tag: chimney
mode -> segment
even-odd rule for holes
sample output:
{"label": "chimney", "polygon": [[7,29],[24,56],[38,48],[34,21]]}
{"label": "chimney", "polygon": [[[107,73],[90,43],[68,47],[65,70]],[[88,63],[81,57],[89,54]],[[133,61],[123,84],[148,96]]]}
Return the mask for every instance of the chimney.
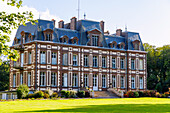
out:
{"label": "chimney", "polygon": [[117,29],[116,32],[117,37],[118,36],[122,36],[122,30],[121,29]]}
{"label": "chimney", "polygon": [[76,30],[77,18],[76,17],[72,17],[71,19],[70,26],[71,31],[72,30]]}
{"label": "chimney", "polygon": [[58,28],[64,28],[64,21],[62,20],[61,19],[58,23]]}
{"label": "chimney", "polygon": [[100,21],[100,26],[102,30],[103,34],[104,32],[104,21]]}
{"label": "chimney", "polygon": [[54,19],[50,20],[53,21],[54,26],[55,28],[55,20]]}

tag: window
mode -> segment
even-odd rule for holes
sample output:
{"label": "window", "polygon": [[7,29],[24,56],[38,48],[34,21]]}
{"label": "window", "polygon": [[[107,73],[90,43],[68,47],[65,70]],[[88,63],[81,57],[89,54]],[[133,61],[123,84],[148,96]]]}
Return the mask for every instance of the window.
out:
{"label": "window", "polygon": [[139,50],[139,43],[135,43],[134,45],[134,49],[137,50]]}
{"label": "window", "polygon": [[56,86],[56,73],[52,72],[51,75],[51,86]]}
{"label": "window", "polygon": [[40,72],[40,86],[45,86],[45,72]]}
{"label": "window", "polygon": [[135,68],[135,60],[133,59],[131,59],[131,69],[134,70]]}
{"label": "window", "polygon": [[77,66],[77,55],[73,55],[73,66]]}
{"label": "window", "polygon": [[143,77],[138,78],[140,79],[140,87],[138,88],[143,89]]}
{"label": "window", "polygon": [[131,77],[131,88],[134,89],[135,89],[135,77]]}
{"label": "window", "polygon": [[63,43],[67,43],[67,42],[66,38],[63,38]]}
{"label": "window", "polygon": [[116,76],[113,76],[112,79],[113,80],[112,83],[113,87],[116,88]]}
{"label": "window", "polygon": [[115,44],[113,43],[112,47],[113,45],[113,48],[115,48]]}
{"label": "window", "polygon": [[29,52],[28,64],[31,64],[31,52]]}
{"label": "window", "polygon": [[64,73],[62,76],[62,85],[63,87],[67,87],[67,73]]}
{"label": "window", "polygon": [[121,69],[124,69],[124,59],[122,57],[120,61]]}
{"label": "window", "polygon": [[77,44],[77,40],[75,38],[73,41],[73,44]]}
{"label": "window", "polygon": [[106,68],[106,57],[102,57],[102,67],[105,68]]}
{"label": "window", "polygon": [[114,68],[115,70],[116,66],[116,58],[112,58],[112,68]]}
{"label": "window", "polygon": [[84,66],[87,67],[88,67],[88,55],[84,55]]}
{"label": "window", "polygon": [[124,88],[124,78],[125,77],[121,76],[121,88]]}
{"label": "window", "polygon": [[102,75],[102,88],[106,88],[106,75]]}
{"label": "window", "polygon": [[20,77],[20,85],[24,84],[23,83],[23,74],[21,72]]}
{"label": "window", "polygon": [[88,75],[86,73],[84,76],[84,87],[88,87]]}
{"label": "window", "polygon": [[52,63],[53,65],[57,64],[56,53],[57,52],[52,52]]}
{"label": "window", "polygon": [[27,78],[28,81],[28,86],[31,86],[31,72],[28,72],[28,77],[27,75],[28,79]]}
{"label": "window", "polygon": [[93,56],[93,67],[97,67],[97,56]]}
{"label": "window", "polygon": [[23,67],[23,62],[24,58],[22,57],[24,57],[24,53],[21,53],[21,67]]}
{"label": "window", "polygon": [[73,73],[73,85],[72,83],[73,87],[78,87],[78,81],[77,74],[75,73]]}
{"label": "window", "polygon": [[92,36],[92,46],[98,46],[98,40],[99,36],[93,35]]}
{"label": "window", "polygon": [[51,33],[47,33],[46,36],[46,41],[51,41],[52,37],[52,34]]}
{"label": "window", "polygon": [[68,65],[68,58],[66,53],[64,53],[63,56],[63,65]]}
{"label": "window", "polygon": [[46,56],[44,51],[41,51],[40,53],[41,57],[40,55],[41,59],[41,64],[45,64],[46,62]]}
{"label": "window", "polygon": [[143,70],[143,60],[141,58],[139,61],[139,69],[142,70]]}
{"label": "window", "polygon": [[13,77],[13,87],[16,87],[16,74],[14,74]]}
{"label": "window", "polygon": [[121,49],[124,49],[124,45],[122,43],[121,45]]}

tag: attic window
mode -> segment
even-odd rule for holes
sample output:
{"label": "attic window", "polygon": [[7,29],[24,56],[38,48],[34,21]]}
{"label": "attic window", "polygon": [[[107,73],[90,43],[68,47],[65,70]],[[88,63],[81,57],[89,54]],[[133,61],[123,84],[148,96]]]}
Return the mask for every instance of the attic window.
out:
{"label": "attic window", "polygon": [[92,35],[92,46],[98,46],[98,40],[99,36],[95,35]]}
{"label": "attic window", "polygon": [[139,50],[140,41],[139,40],[135,40],[134,42],[133,40],[133,44],[134,50]]}
{"label": "attic window", "polygon": [[73,41],[73,44],[76,44],[77,42],[77,40],[75,38]]}
{"label": "attic window", "polygon": [[52,34],[51,33],[47,33],[46,36],[46,41],[51,41],[52,39]]}
{"label": "attic window", "polygon": [[121,46],[121,49],[125,48],[124,47],[123,43]]}
{"label": "attic window", "polygon": [[125,49],[125,43],[123,42],[121,42],[119,46],[120,49]]}
{"label": "attic window", "polygon": [[65,37],[63,40],[63,43],[66,43],[67,42]]}

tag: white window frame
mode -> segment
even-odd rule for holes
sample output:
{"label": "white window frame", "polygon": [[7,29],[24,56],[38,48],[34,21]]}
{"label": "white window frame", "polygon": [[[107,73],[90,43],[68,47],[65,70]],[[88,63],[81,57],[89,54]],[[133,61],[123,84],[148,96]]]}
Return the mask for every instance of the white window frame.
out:
{"label": "white window frame", "polygon": [[56,73],[55,72],[51,72],[51,86],[56,86]]}
{"label": "white window frame", "polygon": [[45,78],[46,74],[45,72],[40,72],[40,86],[45,86],[46,84],[46,76]]}
{"label": "white window frame", "polygon": [[120,84],[121,88],[122,88],[126,87],[124,85],[124,77],[122,75],[120,78]]}
{"label": "white window frame", "polygon": [[112,77],[112,84],[113,88],[116,88],[116,76],[114,74]]}
{"label": "white window frame", "polygon": [[67,87],[67,83],[68,81],[67,77],[67,73],[63,73],[62,76],[62,87]]}
{"label": "white window frame", "polygon": [[27,81],[28,79],[28,87],[31,86],[31,72],[28,72]]}
{"label": "white window frame", "polygon": [[124,59],[122,58],[121,57],[120,62],[121,69],[124,69]]}
{"label": "white window frame", "polygon": [[135,89],[135,77],[132,76],[131,79],[131,88],[134,89]]}
{"label": "white window frame", "polygon": [[46,56],[45,51],[41,51],[40,54],[41,56],[40,61],[41,59],[41,64],[46,64]]}
{"label": "white window frame", "polygon": [[115,69],[116,67],[116,58],[114,58],[116,57],[112,58],[112,68]]}
{"label": "white window frame", "polygon": [[143,77],[139,77],[140,84],[139,89],[143,89]]}
{"label": "white window frame", "polygon": [[16,87],[16,74],[13,74],[13,87]]}
{"label": "white window frame", "polygon": [[78,87],[78,77],[76,73],[73,73],[72,86],[74,87]]}
{"label": "white window frame", "polygon": [[78,61],[78,57],[77,59],[78,55],[74,54],[73,55],[73,66],[77,66],[78,62],[77,64]]}
{"label": "white window frame", "polygon": [[20,85],[24,84],[23,83],[23,74],[21,72],[20,77]]}
{"label": "white window frame", "polygon": [[97,64],[98,60],[98,57],[97,56],[93,56],[93,67],[98,67],[98,62]]}
{"label": "white window frame", "polygon": [[143,70],[144,69],[143,66],[143,59],[140,59],[139,62],[139,70]]}
{"label": "white window frame", "polygon": [[134,70],[135,68],[135,59],[131,59],[131,69]]}
{"label": "white window frame", "polygon": [[24,61],[24,53],[21,53],[21,67],[23,67]]}
{"label": "white window frame", "polygon": [[63,55],[63,65],[68,65],[68,55],[69,54],[65,53]]}
{"label": "white window frame", "polygon": [[31,62],[32,58],[32,54],[33,53],[29,52],[28,63],[29,64],[31,64],[32,60]]}
{"label": "white window frame", "polygon": [[102,59],[102,67],[105,68],[106,68],[106,57],[103,56]]}
{"label": "white window frame", "polygon": [[46,36],[46,41],[51,41],[52,35],[51,33],[47,33]]}
{"label": "white window frame", "polygon": [[92,35],[92,46],[98,46],[98,42],[99,36],[97,35]]}
{"label": "white window frame", "polygon": [[88,75],[86,74],[84,74],[84,87],[88,87]]}
{"label": "white window frame", "polygon": [[52,58],[52,64],[55,65],[57,64],[57,56],[56,52],[52,52],[51,56]]}
{"label": "white window frame", "polygon": [[84,67],[88,67],[88,55],[84,55]]}
{"label": "white window frame", "polygon": [[102,75],[102,88],[106,88],[106,75]]}

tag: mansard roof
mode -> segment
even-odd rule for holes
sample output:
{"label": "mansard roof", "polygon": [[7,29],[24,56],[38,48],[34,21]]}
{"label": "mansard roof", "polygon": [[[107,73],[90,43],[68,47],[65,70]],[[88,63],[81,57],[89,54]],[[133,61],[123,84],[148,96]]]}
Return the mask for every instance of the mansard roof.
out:
{"label": "mansard roof", "polygon": [[[52,40],[55,44],[55,42],[59,43],[61,42],[60,39],[62,36],[67,36],[69,39],[68,44],[72,44],[71,40],[73,36],[78,38],[78,45],[83,45],[85,46],[89,40],[88,35],[89,32],[92,31],[96,30],[96,31],[100,32],[102,38],[102,42],[101,42],[103,47],[113,49],[120,49],[117,45],[123,42],[125,45],[124,51],[125,50],[134,50],[133,43],[133,41],[138,40],[139,40],[140,44],[140,47],[139,47],[141,51],[145,51],[144,50],[141,39],[139,33],[131,32],[127,31],[121,33],[124,35],[118,36],[116,34],[106,35],[104,34],[101,26],[99,22],[88,20],[81,20],[77,21],[76,28],[75,30],[71,30],[70,27],[70,23],[66,24],[64,24],[64,28],[55,28],[54,21],[50,21],[46,20],[38,19],[38,23],[35,24],[37,25],[32,25],[30,22],[26,23],[26,26],[23,25],[19,26],[19,27],[15,36],[17,39],[21,39],[21,32],[28,33],[32,35],[34,40],[39,40],[44,41],[45,39],[45,37],[43,31],[50,29],[50,30],[54,31],[52,32],[53,36]],[[113,42],[114,41],[117,43],[116,48],[111,48],[109,44]],[[13,44],[14,46],[14,43]]]}

